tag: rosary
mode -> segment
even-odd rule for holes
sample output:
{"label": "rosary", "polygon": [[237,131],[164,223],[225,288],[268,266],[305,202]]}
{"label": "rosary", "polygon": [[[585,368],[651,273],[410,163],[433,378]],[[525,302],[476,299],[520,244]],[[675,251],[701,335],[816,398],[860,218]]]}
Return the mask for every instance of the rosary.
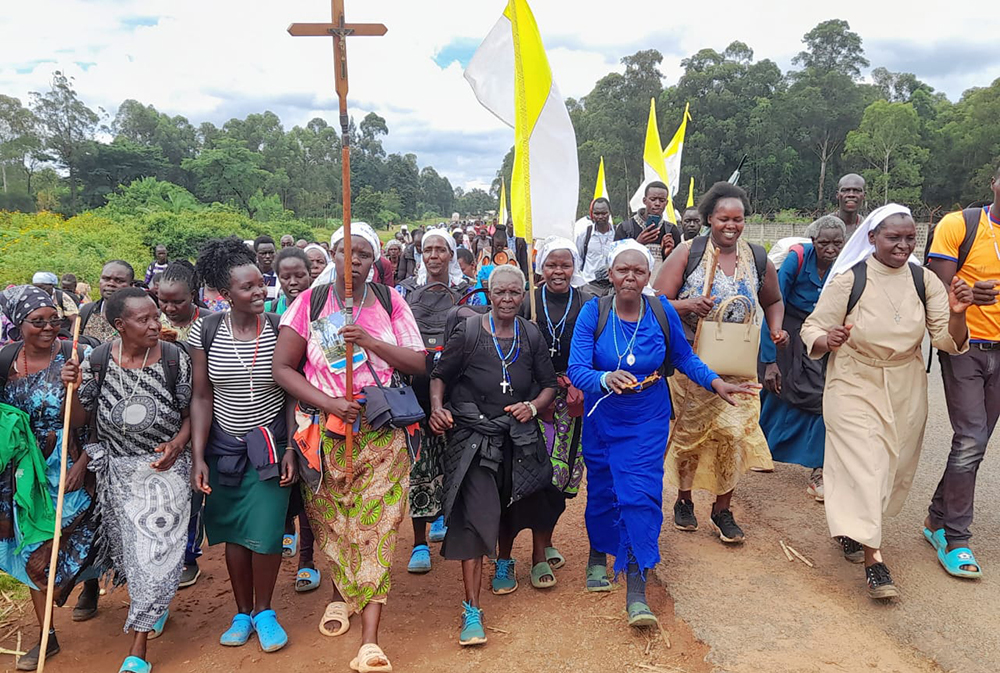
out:
{"label": "rosary", "polygon": [[549,349],[550,357],[554,357],[557,354],[561,354],[561,338],[565,331],[566,323],[572,303],[573,297],[573,287],[569,288],[569,296],[564,314],[559,322],[554,327],[549,315],[546,287],[543,285],[541,293],[542,295],[542,302],[546,319],[547,328],[552,339],[552,345]]}
{"label": "rosary", "polygon": [[501,392],[513,394],[513,387],[510,381],[508,367],[516,362],[520,353],[520,339],[519,324],[516,318],[514,324],[514,337],[509,352],[505,355],[502,351],[496,332],[493,316],[491,311],[489,318],[491,335],[496,352],[501,362],[503,377],[500,383]]}

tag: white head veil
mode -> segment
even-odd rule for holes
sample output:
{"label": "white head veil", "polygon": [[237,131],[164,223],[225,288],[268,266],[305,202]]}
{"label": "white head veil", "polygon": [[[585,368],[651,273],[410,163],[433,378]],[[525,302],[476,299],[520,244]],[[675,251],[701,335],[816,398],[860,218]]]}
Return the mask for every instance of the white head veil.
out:
{"label": "white head veil", "polygon": [[835,276],[848,271],[860,262],[868,258],[874,250],[874,246],[869,240],[869,234],[872,230],[891,216],[901,214],[912,216],[911,211],[906,207],[899,204],[891,203],[873,210],[858,227],[844,247],[827,276],[824,286],[824,290]]}
{"label": "white head veil", "polygon": [[562,250],[567,250],[571,252],[574,266],[573,273],[569,283],[573,287],[579,287],[587,283],[580,272],[582,265],[576,245],[568,239],[563,237],[553,236],[548,238],[543,242],[536,259],[536,267],[540,273],[549,254],[555,251]]}
{"label": "white head veil", "polygon": [[[457,245],[453,235],[445,227],[436,227],[426,230],[421,240],[422,246],[426,244],[427,239],[432,236],[442,238],[451,252],[451,257],[448,268],[449,285],[459,285],[464,279],[464,275],[459,264],[457,256]],[[421,286],[427,283],[427,270],[425,265],[421,264],[417,272],[416,277],[417,285]]]}
{"label": "white head veil", "polygon": [[303,248],[303,252],[307,253],[311,250],[317,250],[322,253],[328,266],[332,263],[332,258],[330,254],[321,246],[317,244],[313,243]]}
{"label": "white head veil", "polygon": [[[651,274],[655,265],[651,254],[647,247],[639,243],[633,239],[624,239],[614,243],[608,254],[608,266],[609,270],[613,267],[616,257],[623,253],[632,250],[642,253],[647,262]],[[655,293],[647,281],[647,285],[643,289],[643,294],[655,297]]]}
{"label": "white head veil", "polygon": [[[375,231],[366,222],[351,222],[352,236],[362,236],[370,245],[373,252],[373,265],[381,258],[381,242]],[[336,270],[332,260],[313,283],[312,288],[327,283],[333,283],[336,276]],[[330,240],[330,250],[335,252],[337,244],[344,239],[344,229],[342,228],[333,233]],[[371,281],[374,274],[374,267],[369,273],[367,281]]]}

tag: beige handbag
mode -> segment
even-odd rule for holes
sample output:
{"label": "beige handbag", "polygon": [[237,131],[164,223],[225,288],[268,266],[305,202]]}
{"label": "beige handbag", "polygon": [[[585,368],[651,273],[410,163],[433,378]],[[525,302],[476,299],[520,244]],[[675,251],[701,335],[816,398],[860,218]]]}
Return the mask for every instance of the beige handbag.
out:
{"label": "beige handbag", "polygon": [[[698,357],[715,372],[722,376],[733,376],[756,379],[758,354],[760,339],[760,327],[754,323],[754,305],[747,297],[740,295],[729,298],[720,304],[714,320],[703,320],[695,346]],[[730,303],[742,301],[748,306],[744,323],[729,323],[721,321]]]}

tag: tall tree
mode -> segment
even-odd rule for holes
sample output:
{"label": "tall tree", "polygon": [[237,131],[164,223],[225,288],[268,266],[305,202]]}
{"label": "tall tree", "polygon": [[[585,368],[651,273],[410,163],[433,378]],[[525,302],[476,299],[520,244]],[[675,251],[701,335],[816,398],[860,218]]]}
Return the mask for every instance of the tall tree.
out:
{"label": "tall tree", "polygon": [[31,110],[23,106],[19,99],[0,94],[0,174],[4,193],[8,193],[8,186],[7,165],[14,163],[23,165],[26,154],[37,149],[40,145],[40,141],[36,132],[37,121]]}
{"label": "tall tree", "polygon": [[862,69],[869,66],[869,61],[865,58],[861,38],[857,33],[852,32],[847,20],[833,19],[822,22],[805,34],[802,41],[807,47],[793,58],[793,64],[802,66],[804,70],[814,69],[820,72],[838,72],[854,79],[860,78]]}
{"label": "tall tree", "polygon": [[919,123],[917,114],[910,103],[893,103],[879,99],[866,108],[859,128],[847,134],[846,153],[864,160],[869,166],[866,177],[876,193],[881,192],[885,204],[891,199],[912,203],[919,199],[922,180],[921,169],[929,154],[928,150],[919,146]]}
{"label": "tall tree", "polygon": [[252,199],[263,189],[272,174],[260,167],[263,160],[260,154],[251,151],[234,139],[225,138],[216,142],[216,147],[202,151],[198,157],[185,160],[182,166],[193,173],[197,180],[197,193],[203,199],[225,203],[232,202],[253,218],[257,209]]}
{"label": "tall tree", "polygon": [[44,93],[32,92],[31,106],[45,134],[45,145],[55,160],[68,170],[70,193],[70,212],[76,214],[77,174],[80,156],[86,142],[92,140],[100,122],[101,117],[82,102],[73,88],[73,79],[66,77],[61,71],[54,71],[49,91]]}

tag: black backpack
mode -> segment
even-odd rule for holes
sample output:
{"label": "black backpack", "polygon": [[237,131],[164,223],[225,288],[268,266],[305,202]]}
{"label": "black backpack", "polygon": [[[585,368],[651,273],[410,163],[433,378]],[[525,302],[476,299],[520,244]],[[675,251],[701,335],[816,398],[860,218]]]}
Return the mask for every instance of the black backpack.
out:
{"label": "black backpack", "polygon": [[[176,383],[179,372],[179,361],[182,350],[181,346],[173,342],[161,341],[161,362],[164,372],[166,387],[172,395],[176,395]],[[97,383],[97,396],[99,396],[101,388],[106,377],[108,365],[111,358],[114,341],[101,344],[93,349],[90,356],[90,367]]]}
{"label": "black backpack", "polygon": [[415,286],[415,279],[407,279],[400,285],[407,290],[405,299],[413,314],[426,348],[430,352],[442,350],[448,334],[447,327],[449,311],[461,301],[466,293],[467,284],[463,283],[459,288],[453,288],[442,282],[428,283],[420,287]]}
{"label": "black backpack", "polygon": [[[10,369],[20,354],[23,346],[23,341],[19,341],[7,344],[0,348],[0,391],[3,391],[7,383]],[[65,360],[69,360],[72,356],[72,341],[62,340],[59,343],[59,349]],[[84,348],[78,347],[78,358],[82,362],[84,354]]]}
{"label": "black backpack", "polygon": [[[958,249],[957,269],[961,269],[968,257],[977,234],[981,215],[981,208],[965,208],[962,213],[966,229],[964,238]],[[937,224],[937,222],[930,227],[925,248],[924,261],[925,266],[929,263],[930,257],[930,252]]]}
{"label": "black backpack", "polygon": [[99,309],[104,299],[100,299],[83,305],[80,309],[79,313],[80,327],[81,334],[85,329],[89,320],[95,311]]}
{"label": "black backpack", "polygon": [[[207,355],[210,348],[215,339],[223,321],[228,313],[228,311],[222,311],[220,312],[210,313],[201,319],[201,337],[203,349]],[[266,312],[263,315],[274,331],[277,336],[281,317],[274,313]]]}
{"label": "black backpack", "polygon": [[[845,315],[849,314],[856,306],[866,288],[867,280],[867,260],[863,260],[850,269],[854,277]],[[923,267],[913,262],[909,262],[908,264],[916,291],[926,310],[926,291]]]}
{"label": "black backpack", "polygon": [[[313,288],[310,298],[310,322],[314,322],[320,317],[329,297],[331,284],[327,283]],[[381,283],[373,282],[367,285],[372,291],[380,304],[387,314],[391,317],[393,313],[391,295],[389,287]]]}
{"label": "black backpack", "polygon": [[[704,235],[693,239],[684,273],[684,279],[688,278],[700,264],[704,256],[710,236]],[[758,278],[758,293],[763,286],[765,278],[768,259],[766,250],[761,246],[750,243]]]}
{"label": "black backpack", "polygon": [[[670,356],[670,331],[668,319],[658,297],[649,298],[644,296],[646,305],[651,311],[660,327],[664,337],[665,353],[664,360],[659,369],[661,376],[668,377],[674,373],[674,368]],[[605,329],[612,309],[614,294],[599,297],[599,316],[594,332],[595,341]]]}

